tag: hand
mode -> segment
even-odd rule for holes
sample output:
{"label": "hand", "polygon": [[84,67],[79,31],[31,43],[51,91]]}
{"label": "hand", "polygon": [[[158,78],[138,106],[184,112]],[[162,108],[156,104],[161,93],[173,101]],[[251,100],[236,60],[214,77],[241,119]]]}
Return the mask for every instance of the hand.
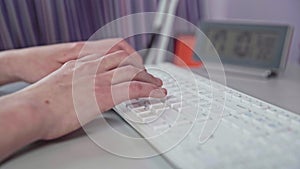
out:
{"label": "hand", "polygon": [[[80,127],[77,115],[81,117],[81,122],[86,123],[90,121],[96,117],[98,113],[103,112],[110,109],[114,106],[126,100],[142,97],[154,97],[161,98],[166,96],[166,90],[162,88],[162,81],[149,74],[144,68],[141,57],[137,54],[128,56],[127,52],[119,50],[101,57],[101,54],[94,54],[82,58],[77,61],[70,61],[66,63],[59,69],[48,76],[27,88],[20,93],[25,100],[29,101],[28,104],[35,108],[37,113],[42,116],[42,125],[40,128],[42,131],[41,139],[53,139],[66,134]],[[84,112],[76,112],[81,114],[76,115],[73,103],[74,93],[71,88],[76,89],[77,97],[79,94],[79,104],[86,108]],[[101,112],[95,112],[89,109],[91,105],[90,101],[94,94]],[[74,80],[74,73],[81,74]],[[88,94],[92,92],[92,95]]]}
{"label": "hand", "polygon": [[[8,81],[24,81],[29,83],[33,83],[39,80],[61,67],[65,63],[71,60],[74,60],[84,56],[96,53],[100,55],[104,55],[119,50],[123,50],[129,54],[134,52],[133,48],[121,39],[108,39],[96,41],[88,42],[79,42],[59,44],[53,45],[34,47],[23,49],[15,50],[4,52],[7,56],[10,61],[10,70],[5,72],[13,74],[13,80]],[[83,46],[87,43],[86,47]]]}

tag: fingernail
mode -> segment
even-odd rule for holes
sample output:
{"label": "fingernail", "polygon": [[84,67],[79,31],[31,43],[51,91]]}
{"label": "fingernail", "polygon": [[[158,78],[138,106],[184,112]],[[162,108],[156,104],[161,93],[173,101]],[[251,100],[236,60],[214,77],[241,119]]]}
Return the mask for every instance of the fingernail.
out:
{"label": "fingernail", "polygon": [[162,80],[158,78],[156,78],[156,82],[157,86],[162,86],[163,84]]}
{"label": "fingernail", "polygon": [[165,97],[167,94],[167,90],[164,88],[160,88],[156,89],[152,91],[151,90],[150,97]]}

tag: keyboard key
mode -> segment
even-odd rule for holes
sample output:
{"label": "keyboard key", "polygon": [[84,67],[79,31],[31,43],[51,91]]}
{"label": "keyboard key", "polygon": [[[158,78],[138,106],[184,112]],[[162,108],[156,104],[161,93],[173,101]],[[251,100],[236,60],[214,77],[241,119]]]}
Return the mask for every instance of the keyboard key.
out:
{"label": "keyboard key", "polygon": [[152,112],[150,111],[143,111],[145,112],[140,112],[136,114],[141,118],[143,122],[147,123],[152,121],[158,118],[158,116]]}
{"label": "keyboard key", "polygon": [[161,109],[166,107],[166,105],[160,102],[156,103],[152,103],[149,107],[151,109]]}
{"label": "keyboard key", "polygon": [[152,130],[159,131],[164,131],[170,127],[168,123],[164,120],[160,118],[150,123],[147,124],[152,128],[154,129]]}

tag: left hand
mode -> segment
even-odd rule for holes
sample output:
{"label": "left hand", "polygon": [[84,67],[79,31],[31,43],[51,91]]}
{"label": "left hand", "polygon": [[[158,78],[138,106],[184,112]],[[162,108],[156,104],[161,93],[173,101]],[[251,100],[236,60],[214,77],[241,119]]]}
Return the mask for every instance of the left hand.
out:
{"label": "left hand", "polygon": [[[16,58],[11,58],[12,62],[11,67],[11,73],[13,73],[17,80],[24,81],[29,83],[33,83],[38,81],[49,74],[53,72],[59,68],[65,63],[71,60],[75,60],[81,57],[92,54],[104,55],[110,53],[114,52],[118,50],[123,50],[129,54],[134,53],[134,49],[122,39],[117,38],[115,39],[108,39],[96,41],[88,42],[79,42],[58,44],[45,46],[33,47],[24,49],[14,50],[12,56]],[[88,44],[85,46],[83,45]]]}

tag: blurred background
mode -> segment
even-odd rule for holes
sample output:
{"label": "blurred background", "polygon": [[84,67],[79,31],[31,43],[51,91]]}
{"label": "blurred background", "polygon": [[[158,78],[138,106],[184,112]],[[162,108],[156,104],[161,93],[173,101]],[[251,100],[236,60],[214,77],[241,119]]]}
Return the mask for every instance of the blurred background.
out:
{"label": "blurred background", "polygon": [[[26,47],[30,46],[57,43],[75,41],[86,40],[96,31],[106,24],[120,17],[135,13],[144,12],[156,12],[158,7],[159,0],[1,0],[0,3],[1,10],[0,15],[0,27],[1,33],[0,50]],[[200,20],[201,14],[201,1],[195,0],[188,0],[190,1],[180,0],[177,15],[195,24]],[[134,29],[135,25],[139,25],[141,21],[133,21],[122,26],[120,29],[112,28],[110,33],[108,31],[106,37],[115,36],[122,31],[129,31]],[[130,43],[138,50],[146,47],[149,37],[150,36],[143,35],[129,39]]]}
{"label": "blurred background", "polygon": [[[109,22],[126,15],[141,12],[153,12],[157,11],[158,5],[161,0],[0,0],[0,50],[3,50],[58,43],[87,40],[94,32]],[[203,19],[213,19],[224,20],[241,19],[262,20],[269,23],[273,23],[288,24],[294,27],[294,33],[289,58],[290,62],[300,62],[300,0],[200,0],[179,0],[179,4],[176,13],[176,15],[185,19],[196,25]],[[129,43],[138,50],[146,48],[150,40],[150,36],[146,35],[140,35],[128,39]],[[106,33],[108,38],[121,32],[133,30],[136,24],[141,24],[134,21],[130,23],[126,23],[126,30],[124,24],[121,30],[113,28],[111,31]],[[175,34],[185,33],[189,33],[189,30],[183,30],[178,27],[173,30]]]}

